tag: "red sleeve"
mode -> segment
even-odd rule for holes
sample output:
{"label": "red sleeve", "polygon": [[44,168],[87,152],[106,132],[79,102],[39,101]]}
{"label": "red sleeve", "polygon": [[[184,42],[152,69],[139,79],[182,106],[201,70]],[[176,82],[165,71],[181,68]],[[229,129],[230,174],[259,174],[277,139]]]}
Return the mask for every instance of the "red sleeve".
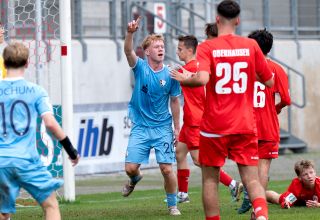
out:
{"label": "red sleeve", "polygon": [[270,69],[269,68],[266,60],[262,52],[257,43],[253,40],[254,44],[255,54],[255,68],[256,72],[261,80],[263,81],[261,82],[265,82],[271,79],[272,78],[272,74]]}
{"label": "red sleeve", "polygon": [[[198,61],[194,60],[193,60],[188,63],[182,66],[184,69],[192,73],[197,73],[198,71]],[[183,73],[183,70],[181,69],[179,69],[178,72]]]}
{"label": "red sleeve", "polygon": [[296,198],[298,198],[299,190],[300,187],[299,187],[297,183],[297,179],[293,179],[291,183],[287,190],[287,191],[280,195],[279,202],[279,203],[283,209],[284,207],[285,198],[292,193]]}
{"label": "red sleeve", "polygon": [[192,61],[191,61],[187,64],[182,67],[184,68],[190,72],[194,73],[198,72],[198,61],[194,60]]}
{"label": "red sleeve", "polygon": [[281,104],[284,106],[290,105],[291,104],[291,100],[289,92],[289,88],[288,77],[282,67],[281,67],[277,65],[276,70],[277,71],[275,74],[275,92],[280,94],[281,100]]}
{"label": "red sleeve", "polygon": [[316,190],[316,194],[318,198],[318,202],[320,202],[320,177],[316,177],[315,186]]}
{"label": "red sleeve", "polygon": [[212,55],[210,52],[209,45],[207,45],[207,42],[202,42],[197,48],[197,54],[196,58],[199,63],[198,70],[199,71],[205,71],[211,74],[211,67]]}

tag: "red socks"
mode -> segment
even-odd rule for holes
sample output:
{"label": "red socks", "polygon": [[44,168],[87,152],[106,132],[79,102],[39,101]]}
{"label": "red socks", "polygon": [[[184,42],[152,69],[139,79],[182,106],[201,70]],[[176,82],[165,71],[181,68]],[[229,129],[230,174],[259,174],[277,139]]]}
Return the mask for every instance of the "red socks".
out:
{"label": "red socks", "polygon": [[[267,220],[268,218],[268,210],[266,200],[262,198],[257,198],[252,202],[256,218],[260,216],[264,216]],[[214,216],[210,217],[206,216],[206,220],[220,220],[220,216]]]}
{"label": "red socks", "polygon": [[256,218],[260,216],[264,216],[267,220],[268,218],[268,209],[266,201],[264,198],[256,198],[252,203]]}
{"label": "red socks", "polygon": [[220,181],[223,185],[228,186],[231,184],[232,180],[232,178],[225,172],[221,169],[220,170]]}
{"label": "red socks", "polygon": [[220,216],[213,216],[211,217],[206,217],[206,220],[220,220]]}
{"label": "red socks", "polygon": [[178,190],[179,192],[183,192],[187,193],[188,191],[188,185],[190,173],[190,170],[188,169],[178,169],[177,172],[178,186]]}

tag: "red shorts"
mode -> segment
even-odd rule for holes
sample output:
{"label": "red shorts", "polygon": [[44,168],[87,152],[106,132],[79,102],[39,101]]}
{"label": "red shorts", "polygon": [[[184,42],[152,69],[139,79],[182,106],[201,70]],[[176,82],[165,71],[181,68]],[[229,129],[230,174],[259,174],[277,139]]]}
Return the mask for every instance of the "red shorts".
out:
{"label": "red shorts", "polygon": [[259,158],[262,159],[271,159],[278,158],[278,154],[279,146],[278,142],[270,141],[259,140],[258,142],[258,146]]}
{"label": "red shorts", "polygon": [[179,142],[185,143],[187,146],[189,151],[193,150],[197,150],[199,149],[200,133],[200,127],[196,126],[189,126],[184,124],[180,132],[179,137]]}
{"label": "red shorts", "polygon": [[199,159],[200,165],[221,167],[224,165],[226,157],[233,160],[239,164],[253,166],[257,166],[259,157],[258,156],[258,140],[257,136],[253,135],[244,134],[230,135],[226,135],[219,137],[206,137],[201,134],[200,138]]}

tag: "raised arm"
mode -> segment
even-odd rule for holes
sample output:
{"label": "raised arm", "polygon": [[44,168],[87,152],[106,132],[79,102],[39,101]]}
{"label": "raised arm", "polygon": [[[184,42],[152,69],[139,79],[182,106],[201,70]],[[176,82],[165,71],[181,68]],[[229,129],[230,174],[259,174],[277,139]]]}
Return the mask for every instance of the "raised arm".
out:
{"label": "raised arm", "polygon": [[141,17],[139,16],[137,20],[134,20],[128,23],[127,29],[127,33],[125,37],[124,46],[124,51],[127,58],[128,63],[130,67],[134,67],[134,66],[136,63],[138,58],[133,48],[133,34],[138,30]]}

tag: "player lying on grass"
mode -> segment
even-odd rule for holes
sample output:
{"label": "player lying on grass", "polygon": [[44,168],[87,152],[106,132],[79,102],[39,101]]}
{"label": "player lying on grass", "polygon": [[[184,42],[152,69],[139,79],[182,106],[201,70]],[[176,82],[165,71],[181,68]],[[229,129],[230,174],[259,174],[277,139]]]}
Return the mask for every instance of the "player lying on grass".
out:
{"label": "player lying on grass", "polygon": [[320,178],[316,176],[316,172],[314,168],[315,166],[313,162],[309,160],[301,160],[295,163],[294,169],[297,175],[297,177],[293,179],[291,183],[286,192],[280,194],[274,191],[269,191],[271,190],[266,191],[267,201],[276,204],[280,204],[282,208],[288,209],[293,206],[306,206],[310,208],[320,208]]}

